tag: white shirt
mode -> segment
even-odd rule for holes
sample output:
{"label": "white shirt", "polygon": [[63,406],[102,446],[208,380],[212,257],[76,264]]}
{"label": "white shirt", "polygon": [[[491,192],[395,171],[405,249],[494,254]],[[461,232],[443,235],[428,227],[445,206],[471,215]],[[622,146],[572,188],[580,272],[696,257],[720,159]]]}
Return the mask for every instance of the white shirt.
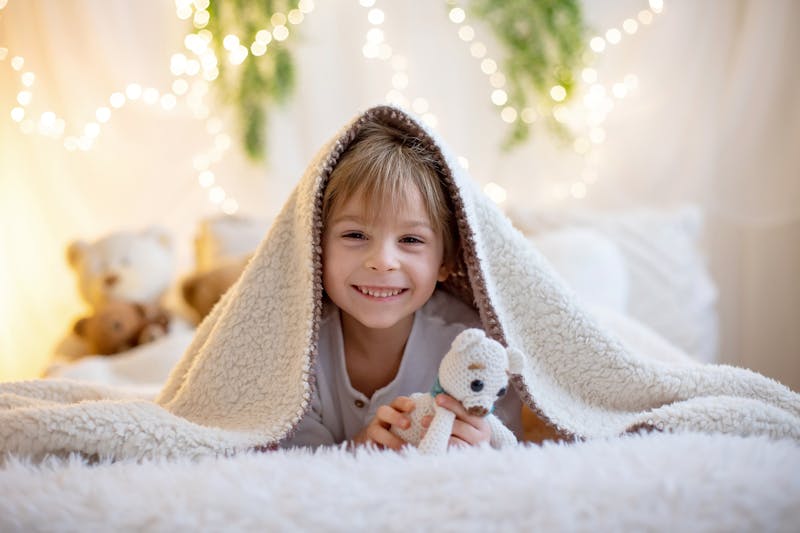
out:
{"label": "white shirt", "polygon": [[[281,443],[281,447],[331,445],[350,440],[372,419],[380,406],[390,404],[397,396],[408,396],[413,393],[430,391],[437,375],[439,364],[456,336],[468,327],[481,327],[477,313],[454,297],[442,291],[437,291],[425,305],[415,313],[412,328],[404,349],[399,369],[394,379],[369,398],[354,388],[347,373],[339,309],[334,305],[326,306],[321,320],[315,369],[316,384],[310,408],[295,430],[292,436]],[[518,420],[519,414],[511,419]]]}

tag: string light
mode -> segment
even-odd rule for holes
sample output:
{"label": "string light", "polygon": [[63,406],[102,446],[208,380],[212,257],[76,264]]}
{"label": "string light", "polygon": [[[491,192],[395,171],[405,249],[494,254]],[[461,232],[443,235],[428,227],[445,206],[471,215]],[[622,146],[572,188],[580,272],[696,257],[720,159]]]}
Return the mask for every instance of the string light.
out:
{"label": "string light", "polygon": [[[610,89],[599,83],[597,69],[587,67],[582,70],[581,78],[587,87],[582,99],[583,109],[579,110],[561,105],[555,105],[552,110],[553,118],[575,131],[585,132],[577,135],[573,143],[573,151],[582,156],[589,155],[593,145],[601,145],[606,140],[606,132],[602,125],[615,106],[614,99],[621,100],[632,94],[638,87],[638,78],[632,74],[627,75],[624,80],[613,83]],[[469,45],[470,54],[479,62],[480,69],[488,77],[491,88],[489,99],[497,107],[501,120],[510,124],[520,120],[531,125],[538,117],[538,113],[530,107],[519,110],[508,104],[508,96],[505,90],[506,76],[499,68],[496,60],[490,56],[486,45],[476,39],[475,29],[468,23],[465,10],[458,6],[457,0],[448,0],[450,21],[457,25],[459,38]],[[626,35],[636,34],[640,26],[652,23],[654,15],[662,13],[664,9],[663,0],[649,0],[649,9],[640,11],[635,19],[631,17],[625,19],[621,24],[622,31],[616,27],[608,29],[604,34],[592,37],[589,41],[589,48],[598,54],[605,52],[610,46],[619,44]],[[569,185],[559,184],[553,188],[553,196],[560,199],[570,196],[578,200],[586,197],[588,185],[596,182],[596,171],[584,171],[582,180]],[[566,88],[557,84],[549,90],[549,97],[557,104],[564,101],[567,95]],[[487,192],[494,200],[502,196],[496,192],[499,185],[493,183]],[[591,176],[591,181],[585,178]]]}

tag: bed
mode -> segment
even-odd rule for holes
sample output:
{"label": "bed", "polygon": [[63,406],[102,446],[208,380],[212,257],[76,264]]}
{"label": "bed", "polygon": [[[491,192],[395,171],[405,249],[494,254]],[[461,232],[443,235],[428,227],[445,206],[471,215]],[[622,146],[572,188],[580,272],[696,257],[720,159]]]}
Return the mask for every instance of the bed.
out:
{"label": "bed", "polygon": [[[508,451],[485,448],[454,450],[445,456],[421,456],[413,450],[399,453],[363,449],[279,450],[197,460],[100,461],[87,457],[51,458],[40,464],[7,457],[0,470],[0,531],[115,529],[146,530],[202,529],[207,530],[299,529],[344,530],[601,530],[796,531],[800,520],[800,447],[795,441],[717,434],[644,432],[620,438],[575,442],[551,442],[529,427],[530,441]],[[512,219],[541,249],[598,321],[639,353],[678,364],[694,359],[713,361],[716,349],[714,301],[715,293],[697,244],[703,221],[696,210],[689,209],[610,214],[510,212]],[[133,352],[110,358],[89,357],[53,370],[53,375],[139,389],[143,395],[154,394],[191,339],[191,330],[183,330]]]}

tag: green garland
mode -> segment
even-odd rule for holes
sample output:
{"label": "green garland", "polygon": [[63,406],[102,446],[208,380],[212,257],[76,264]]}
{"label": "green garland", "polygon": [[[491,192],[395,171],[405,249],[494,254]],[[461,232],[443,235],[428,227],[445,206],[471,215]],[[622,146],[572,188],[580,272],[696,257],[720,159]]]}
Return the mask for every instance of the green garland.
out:
{"label": "green garland", "polygon": [[[575,91],[577,73],[582,64],[586,31],[582,18],[581,9],[578,0],[471,0],[467,7],[472,15],[485,21],[493,31],[499,42],[504,46],[507,56],[503,70],[507,79],[508,105],[520,110],[531,107],[543,118],[552,131],[562,138],[569,138],[571,134],[564,125],[554,119],[553,112],[556,105],[569,102]],[[504,143],[506,148],[521,144],[529,138],[531,125],[518,118],[513,124],[510,132]],[[562,102],[555,102],[550,95],[551,88],[557,85],[563,86],[567,95]]]}
{"label": "green garland", "polygon": [[215,36],[212,40],[218,60],[219,75],[215,85],[224,101],[237,108],[240,130],[246,153],[255,160],[264,160],[267,143],[266,137],[269,108],[283,104],[293,91],[295,84],[295,71],[290,51],[287,44],[295,32],[290,33],[289,39],[282,42],[271,40],[266,55],[256,58],[249,57],[242,65],[230,66],[225,58],[228,52],[224,49],[222,36],[229,34],[238,35],[243,43],[253,42],[258,31],[270,26],[270,20],[275,13],[285,13],[298,7],[299,0],[212,0],[207,8],[210,18],[206,28]]}
{"label": "green garland", "polygon": [[[566,91],[565,104],[572,97],[576,83],[576,72],[580,68],[586,32],[578,0],[469,0],[467,10],[475,17],[485,21],[505,48],[507,56],[503,67],[507,82],[508,105],[520,110],[530,107],[535,109],[554,133],[563,138],[571,136],[566,128],[554,119],[553,110],[556,104],[550,96],[550,88],[560,84]],[[230,66],[225,59],[227,52],[223,47],[222,36],[232,34],[239,36],[243,42],[253,42],[256,32],[271,25],[270,20],[276,12],[285,13],[298,7],[298,0],[212,0],[208,8],[210,17],[207,28],[214,36],[213,45],[219,58],[219,77],[215,84],[222,98],[238,110],[240,128],[246,153],[255,160],[264,159],[267,144],[266,135],[269,109],[286,101],[295,86],[295,69],[288,45],[298,30],[294,28],[285,42],[270,42],[266,55],[256,58],[249,58],[240,66]],[[518,117],[503,144],[507,148],[524,143],[530,137],[530,125]],[[455,0],[445,0],[449,11],[455,4]]]}

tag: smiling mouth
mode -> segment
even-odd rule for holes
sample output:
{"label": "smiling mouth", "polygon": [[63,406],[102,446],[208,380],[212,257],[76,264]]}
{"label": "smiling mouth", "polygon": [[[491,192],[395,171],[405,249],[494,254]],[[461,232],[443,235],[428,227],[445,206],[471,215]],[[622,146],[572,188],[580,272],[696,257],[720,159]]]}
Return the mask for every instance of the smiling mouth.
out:
{"label": "smiling mouth", "polygon": [[403,288],[378,287],[360,286],[354,285],[353,288],[365,296],[369,296],[375,298],[390,298],[402,294],[409,289]]}

